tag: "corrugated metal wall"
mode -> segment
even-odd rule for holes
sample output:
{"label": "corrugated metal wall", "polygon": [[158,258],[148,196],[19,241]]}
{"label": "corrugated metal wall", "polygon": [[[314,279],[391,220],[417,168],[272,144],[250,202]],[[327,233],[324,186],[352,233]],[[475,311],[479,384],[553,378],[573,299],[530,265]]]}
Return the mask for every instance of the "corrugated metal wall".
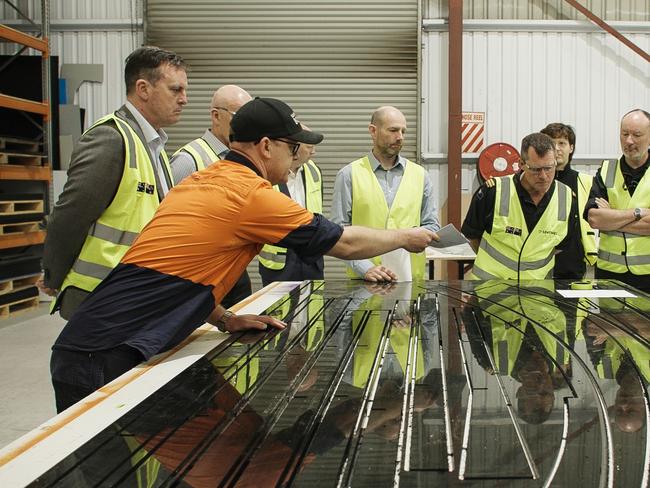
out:
{"label": "corrugated metal wall", "polygon": [[[463,13],[465,19],[539,19],[550,20],[555,19],[578,20],[585,18],[564,0],[532,0],[528,1],[516,0],[464,0]],[[580,0],[581,4],[598,16],[608,21],[650,21],[650,0]],[[448,0],[424,0],[424,18],[448,18]]]}
{"label": "corrugated metal wall", "polygon": [[[298,117],[312,128],[324,132],[326,137],[314,159],[323,169],[325,188],[325,214],[329,215],[332,189],[336,171],[369,150],[371,142],[367,129],[371,113],[376,107],[386,104],[397,105],[406,115],[411,136],[404,154],[414,158],[417,129],[417,76],[418,0],[409,0],[398,3],[387,0],[358,0],[318,1],[287,0],[272,2],[245,0],[236,2],[197,0],[182,2],[166,0],[148,0],[147,41],[175,50],[191,64],[189,101],[179,125],[169,129],[171,149],[199,136],[209,122],[207,107],[213,91],[222,84],[235,83],[245,88],[254,96],[276,97],[284,100],[296,110]],[[332,259],[326,264],[327,278],[344,276],[341,263]]]}
{"label": "corrugated metal wall", "polygon": [[[521,138],[553,121],[562,121],[575,127],[577,134],[576,157],[599,160],[604,155],[617,155],[620,151],[618,140],[618,126],[621,115],[634,107],[650,107],[650,64],[610,35],[599,32],[527,32],[524,26],[518,32],[468,32],[464,33],[463,66],[463,111],[486,112],[486,143],[509,142],[517,147]],[[425,99],[423,114],[423,151],[428,157],[447,152],[447,34],[443,32],[427,32],[424,37],[423,70],[423,95]],[[626,33],[629,38],[643,49],[650,52],[650,27],[645,34]]]}

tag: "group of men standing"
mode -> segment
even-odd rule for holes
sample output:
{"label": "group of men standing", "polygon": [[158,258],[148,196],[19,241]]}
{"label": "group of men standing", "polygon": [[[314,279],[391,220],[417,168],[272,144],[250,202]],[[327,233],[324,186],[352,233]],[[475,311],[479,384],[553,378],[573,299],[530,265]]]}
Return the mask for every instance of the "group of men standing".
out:
{"label": "group of men standing", "polygon": [[[587,264],[595,266],[595,278],[618,280],[650,293],[650,176],[645,177],[650,163],[650,113],[637,108],[624,115],[621,121],[620,140],[623,154],[618,161],[604,161],[595,177],[575,171],[570,165],[575,148],[576,134],[570,126],[559,123],[550,124],[539,132],[527,135],[521,143],[521,171],[508,177],[490,179],[474,193],[462,230],[478,254],[470,276],[475,279],[497,279],[536,280],[548,278],[577,279],[584,277]],[[594,229],[599,230],[600,240],[597,247]]]}
{"label": "group of men standing", "polygon": [[[168,138],[163,129],[176,123],[187,100],[186,63],[173,52],[144,46],[127,57],[125,72],[127,102],[114,113],[100,119],[83,134],[72,157],[67,183],[47,223],[41,289],[57,297],[53,307],[70,321],[53,347],[52,374],[60,411],[141,361],[176,345],[206,320],[227,331],[283,327],[283,323],[269,316],[235,315],[226,309],[252,293],[246,265],[257,254],[263,283],[286,280],[323,279],[323,254],[345,259],[349,277],[375,282],[396,280],[396,272],[381,262],[381,255],[401,247],[410,252],[412,278],[422,278],[425,268],[424,247],[437,236],[438,224],[433,183],[425,169],[400,155],[407,127],[405,116],[395,107],[382,106],[373,113],[368,129],[374,145],[368,154],[341,169],[336,178],[331,222],[323,217],[323,183],[320,169],[311,159],[323,137],[298,121],[290,107],[276,99],[254,98],[239,86],[225,85],[215,92],[210,105],[211,125],[202,136],[179,148],[169,162],[163,148]],[[596,277],[617,278],[650,292],[650,182],[645,178],[650,142],[650,115],[639,109],[626,114],[621,124],[622,158],[604,163],[594,181],[570,168],[576,136],[568,125],[552,124],[522,141],[521,173],[488,181],[475,194],[462,229],[477,250],[473,279],[509,279],[580,278],[599,252]],[[83,364],[87,379],[72,378],[70,366]],[[596,251],[593,228],[601,231],[600,250]]]}

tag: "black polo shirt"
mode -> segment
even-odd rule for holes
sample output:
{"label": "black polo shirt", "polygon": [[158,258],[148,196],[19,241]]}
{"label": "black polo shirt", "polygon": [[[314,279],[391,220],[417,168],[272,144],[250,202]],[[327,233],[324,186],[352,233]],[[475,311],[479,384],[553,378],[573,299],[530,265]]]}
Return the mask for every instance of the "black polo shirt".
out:
{"label": "black polo shirt", "polygon": [[[614,279],[619,280],[641,290],[650,293],[650,275],[636,275],[630,272],[622,273],[617,273],[600,269],[596,266],[595,274],[596,278],[605,279]],[[638,168],[631,168],[627,163],[624,156],[620,157],[621,169],[627,190],[632,197],[639,182],[643,177],[650,166],[650,148],[648,158],[645,164]],[[607,188],[599,170],[595,177],[589,197],[589,199],[584,209],[583,218],[588,221],[588,213],[590,209],[597,208],[595,201],[596,198],[602,198],[608,201]]]}
{"label": "black polo shirt", "polygon": [[[580,279],[584,277],[586,270],[585,254],[580,229],[576,232],[570,232],[567,237],[568,241],[567,247],[560,253],[556,256],[553,274],[554,278],[559,279]],[[574,195],[571,208],[571,213],[579,224],[580,214],[577,197],[578,191],[578,172],[570,167],[570,163],[561,171],[556,171],[556,180],[561,182],[568,186],[572,191]]]}
{"label": "black polo shirt", "polygon": [[[496,196],[496,187],[484,184],[475,192],[461,229],[462,233],[469,239],[481,239],[484,232],[491,233],[492,229]],[[549,190],[542,198],[537,206],[521,183],[519,173],[514,178],[515,186],[522,209],[528,231],[532,232],[546,208],[557,186],[554,181]],[[573,211],[569,216],[567,237],[555,248],[563,251],[569,247],[572,234],[579,233],[577,215]]]}

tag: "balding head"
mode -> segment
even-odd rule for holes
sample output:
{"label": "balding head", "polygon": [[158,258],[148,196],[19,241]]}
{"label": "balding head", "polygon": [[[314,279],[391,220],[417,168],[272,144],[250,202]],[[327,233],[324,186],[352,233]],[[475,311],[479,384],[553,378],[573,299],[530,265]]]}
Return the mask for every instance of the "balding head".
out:
{"label": "balding head", "polygon": [[387,169],[394,165],[401,150],[407,127],[405,117],[401,111],[394,107],[390,106],[382,106],[375,110],[372,116],[369,127],[369,131],[373,140],[373,153],[380,163]]}
{"label": "balding head", "polygon": [[212,98],[210,109],[211,109],[211,120],[212,122],[211,129],[214,135],[225,145],[229,146],[230,122],[232,118],[232,114],[237,112],[241,106],[251,100],[251,96],[247,91],[236,85],[225,85],[216,90]]}

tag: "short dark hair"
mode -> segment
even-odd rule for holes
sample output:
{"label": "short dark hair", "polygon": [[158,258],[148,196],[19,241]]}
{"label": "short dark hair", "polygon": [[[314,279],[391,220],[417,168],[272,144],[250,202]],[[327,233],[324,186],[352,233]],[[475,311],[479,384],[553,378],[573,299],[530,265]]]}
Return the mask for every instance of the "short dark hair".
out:
{"label": "short dark hair", "polygon": [[650,123],[650,113],[640,108],[636,108],[636,109],[631,110],[625,114],[623,116],[621,119],[625,118],[628,115],[635,112],[639,112],[643,114],[648,120]]}
{"label": "short dark hair", "polygon": [[127,95],[132,92],[138,79],[144,79],[153,85],[161,78],[161,73],[159,68],[163,65],[168,64],[179,69],[186,70],[187,66],[183,58],[171,51],[166,50],[153,46],[143,46],[135,50],[126,58],[125,67],[125,82]]}
{"label": "short dark hair", "polygon": [[573,146],[574,150],[569,155],[569,162],[571,162],[573,155],[575,151],[575,145],[576,137],[574,129],[569,125],[561,123],[549,123],[545,128],[540,131],[540,133],[545,134],[554,139],[564,138],[568,140],[569,144]]}
{"label": "short dark hair", "polygon": [[526,162],[527,155],[529,147],[533,147],[538,156],[542,157],[549,153],[555,151],[555,146],[553,140],[548,135],[541,133],[533,133],[528,135],[522,140],[521,151],[521,157],[524,162]]}

